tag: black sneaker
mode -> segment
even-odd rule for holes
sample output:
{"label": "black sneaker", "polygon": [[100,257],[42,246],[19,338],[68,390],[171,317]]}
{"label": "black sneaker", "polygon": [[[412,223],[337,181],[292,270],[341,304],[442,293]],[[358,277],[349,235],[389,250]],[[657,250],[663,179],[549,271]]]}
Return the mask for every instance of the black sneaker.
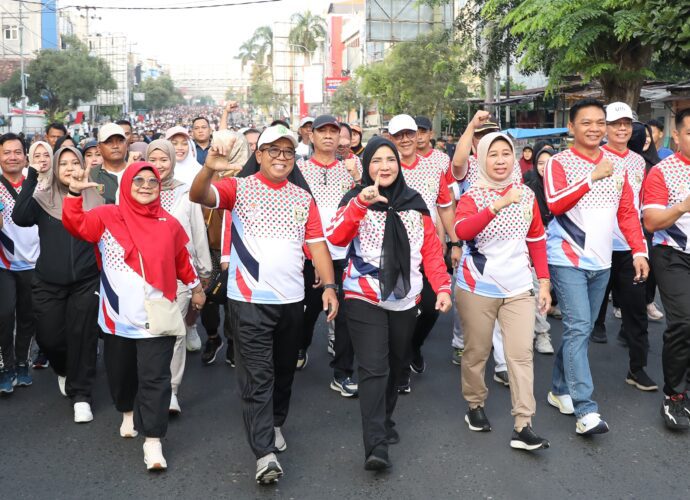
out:
{"label": "black sneaker", "polygon": [[389,445],[392,445],[397,444],[400,442],[400,438],[399,434],[395,429],[395,428],[390,427],[392,428],[387,428],[386,435],[386,440]]}
{"label": "black sneaker", "polygon": [[49,367],[49,361],[47,357],[43,352],[39,351],[34,359],[32,366],[35,369],[44,369]]}
{"label": "black sneaker", "polygon": [[690,400],[688,397],[687,391],[685,394],[684,392],[684,410],[689,419],[690,419]]}
{"label": "black sneaker", "polygon": [[643,368],[633,373],[629,371],[626,378],[626,383],[635,387],[640,390],[645,391],[654,391],[658,390],[658,386],[647,374]]}
{"label": "black sneaker", "polygon": [[296,365],[296,370],[301,370],[305,369],[308,363],[308,354],[306,350],[302,349],[298,350],[298,355]]}
{"label": "black sneaker", "polygon": [[465,416],[465,420],[470,430],[478,432],[487,432],[491,430],[491,426],[485,413],[483,407],[480,406],[474,409],[470,409]]}
{"label": "black sneaker", "polygon": [[212,337],[208,337],[206,342],[201,356],[201,360],[203,365],[210,365],[214,363],[216,359],[217,354],[221,349],[223,345],[223,342],[219,335]]}
{"label": "black sneaker", "polygon": [[380,446],[375,448],[367,458],[364,466],[365,470],[376,471],[381,471],[391,467],[389,459],[387,449]]}
{"label": "black sneaker", "polygon": [[235,365],[234,352],[234,348],[232,344],[228,342],[228,345],[226,349],[226,358],[225,360],[228,365],[233,368],[237,365]]}
{"label": "black sneaker", "polygon": [[424,372],[426,367],[425,362],[420,350],[413,349],[413,354],[411,362],[409,366],[411,370],[415,373],[420,374]]}
{"label": "black sneaker", "polygon": [[690,421],[688,417],[687,402],[684,394],[678,394],[671,396],[666,396],[662,404],[661,413],[668,428],[674,430],[686,430],[690,428]]}
{"label": "black sneaker", "polygon": [[505,371],[501,371],[495,372],[493,377],[494,381],[507,387],[509,387],[509,379],[507,370],[503,370]]}
{"label": "black sneaker", "polygon": [[398,393],[402,395],[410,394],[411,390],[410,380],[409,375],[408,377],[404,383],[398,386]]}
{"label": "black sneaker", "polygon": [[538,436],[528,424],[519,432],[514,429],[511,439],[510,444],[512,448],[530,451],[538,449],[544,449],[549,448],[550,444],[549,441]]}
{"label": "black sneaker", "polygon": [[590,341],[596,343],[606,343],[608,342],[606,334],[606,328],[604,324],[596,323],[595,324],[590,336]]}

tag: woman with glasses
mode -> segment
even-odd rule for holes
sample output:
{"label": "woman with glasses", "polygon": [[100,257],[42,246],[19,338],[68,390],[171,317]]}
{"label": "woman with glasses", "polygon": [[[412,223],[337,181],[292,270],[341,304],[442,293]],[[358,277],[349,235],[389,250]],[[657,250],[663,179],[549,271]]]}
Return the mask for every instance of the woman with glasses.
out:
{"label": "woman with glasses", "polygon": [[90,167],[73,171],[69,185],[68,195],[63,204],[63,224],[74,236],[98,245],[102,259],[102,265],[98,322],[104,333],[104,360],[111,393],[117,410],[124,414],[119,434],[125,438],[135,438],[141,431],[146,438],[143,447],[145,464],[149,470],[167,469],[160,439],[166,435],[171,394],[171,363],[176,336],[186,334],[182,317],[174,328],[161,331],[155,326],[159,317],[152,312],[161,306],[167,310],[176,299],[178,278],[192,291],[191,301],[194,308],[201,309],[205,296],[186,246],[188,238],[179,222],[162,208],[160,199],[161,187],[160,173],[151,163],[139,162],[128,166],[120,182],[120,205],[105,205],[85,212],[83,191],[98,185],[88,180]]}

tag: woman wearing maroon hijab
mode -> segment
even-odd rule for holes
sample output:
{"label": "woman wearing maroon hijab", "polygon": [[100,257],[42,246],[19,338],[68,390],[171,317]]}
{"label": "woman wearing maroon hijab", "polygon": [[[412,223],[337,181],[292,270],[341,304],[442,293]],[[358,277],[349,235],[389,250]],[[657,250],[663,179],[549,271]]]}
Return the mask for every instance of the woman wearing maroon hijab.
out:
{"label": "woman wearing maroon hijab", "polygon": [[[200,310],[206,298],[186,248],[188,239],[180,223],[160,206],[160,174],[149,162],[136,162],[126,168],[121,181],[119,205],[103,205],[84,213],[81,192],[97,184],[88,181],[90,167],[72,174],[68,195],[63,204],[63,223],[67,230],[76,237],[98,245],[102,263],[99,312],[99,325],[104,333],[104,358],[111,393],[117,410],[124,414],[120,432],[122,437],[133,438],[141,431],[146,438],[144,445],[144,459],[149,471],[167,468],[160,441],[166,432],[171,391],[170,365],[176,335],[156,335],[152,330],[144,302],[166,299],[171,302],[176,300],[177,278],[192,290],[192,305]],[[184,324],[180,321],[179,335],[185,335]]]}

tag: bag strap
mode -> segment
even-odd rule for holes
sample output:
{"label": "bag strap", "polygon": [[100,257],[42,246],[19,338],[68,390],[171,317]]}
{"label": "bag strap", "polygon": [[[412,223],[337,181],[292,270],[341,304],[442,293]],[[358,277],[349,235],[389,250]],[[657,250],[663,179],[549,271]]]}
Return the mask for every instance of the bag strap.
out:
{"label": "bag strap", "polygon": [[14,187],[11,184],[3,175],[0,175],[0,181],[7,190],[14,200],[16,200],[18,196],[18,194]]}

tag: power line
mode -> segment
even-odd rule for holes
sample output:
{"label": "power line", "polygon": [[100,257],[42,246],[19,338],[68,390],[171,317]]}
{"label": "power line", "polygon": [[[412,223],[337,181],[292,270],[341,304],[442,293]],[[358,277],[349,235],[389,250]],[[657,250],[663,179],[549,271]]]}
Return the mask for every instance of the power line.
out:
{"label": "power line", "polygon": [[[143,7],[107,6],[70,5],[58,8],[57,10],[64,10],[73,8],[80,9],[112,10],[127,11],[158,11],[207,9],[238,6],[280,2],[284,0],[245,0],[245,1],[226,3],[221,3],[201,5],[177,6]],[[44,5],[42,2],[34,0],[13,0],[11,1],[25,3],[29,4]]]}

